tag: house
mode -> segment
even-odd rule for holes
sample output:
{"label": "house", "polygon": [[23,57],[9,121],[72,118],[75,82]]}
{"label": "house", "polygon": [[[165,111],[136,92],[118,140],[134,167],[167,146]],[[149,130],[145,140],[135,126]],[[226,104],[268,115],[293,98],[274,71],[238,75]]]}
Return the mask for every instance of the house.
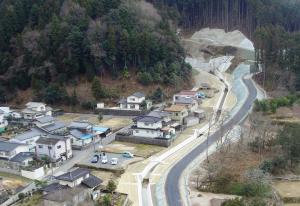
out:
{"label": "house", "polygon": [[36,141],[41,137],[45,135],[46,135],[46,133],[38,128],[31,128],[31,129],[21,134],[16,135],[14,138],[10,139],[10,142],[12,142],[26,144],[28,145],[29,151],[34,152],[35,152],[36,145]]}
{"label": "house", "polygon": [[21,119],[23,116],[21,112],[19,111],[12,110],[10,113],[10,115],[12,118],[13,119]]}
{"label": "house", "polygon": [[88,197],[92,197],[96,198],[100,193],[100,191],[96,189],[103,181],[95,176],[91,174],[89,170],[82,168],[76,168],[55,178],[59,182],[55,182],[41,189],[44,194],[43,198],[44,202],[44,205],[57,205],[61,206],[70,205],[75,206],[85,201]]}
{"label": "house", "polygon": [[6,115],[4,111],[0,109],[0,133],[4,132],[5,131],[8,124],[7,119],[6,121],[6,116],[4,115]]}
{"label": "house", "polygon": [[139,116],[133,119],[134,124],[132,127],[132,135],[136,137],[156,138],[166,138],[168,139],[175,135],[175,130],[170,127],[169,128],[161,117],[152,116],[146,115],[148,116]]}
{"label": "house", "polygon": [[0,110],[3,112],[5,117],[9,117],[11,112],[10,107],[0,107]]}
{"label": "house", "polygon": [[164,111],[171,113],[171,118],[173,121],[177,121],[182,125],[183,125],[184,117],[185,119],[188,115],[188,108],[187,110],[186,106],[180,105],[173,105],[169,107],[164,109]]}
{"label": "house", "polygon": [[24,144],[17,143],[4,141],[0,141],[0,158],[9,160],[13,158],[16,155],[22,152],[28,152],[29,150],[28,145]]}
{"label": "house", "polygon": [[9,160],[12,162],[14,162],[20,165],[21,166],[27,166],[33,161],[34,157],[35,154],[32,152],[21,152],[19,153]]}
{"label": "house", "polygon": [[90,123],[86,121],[73,121],[68,127],[70,134],[71,142],[73,147],[76,148],[81,148],[86,146],[90,144],[96,140],[97,134],[96,136],[93,132],[93,125]]}
{"label": "house", "polygon": [[147,109],[145,110],[147,110],[151,108],[152,104],[152,102],[148,100],[146,100],[146,96],[142,93],[140,92],[136,92],[129,96],[125,99],[126,98],[123,98],[118,102],[120,110],[121,109],[139,110]]}
{"label": "house", "polygon": [[184,97],[178,96],[173,102],[174,105],[181,105],[185,106],[188,110],[189,113],[193,113],[196,109],[197,111],[199,104],[198,106],[198,101],[193,98],[189,97]]}
{"label": "house", "polygon": [[111,133],[111,129],[106,127],[96,126],[92,124],[87,121],[73,121],[68,127],[73,148],[80,148],[80,149],[94,142],[96,142],[102,138],[106,137],[107,135]]}
{"label": "house", "polygon": [[194,116],[199,118],[200,120],[205,118],[206,116],[206,114],[204,110],[202,109],[198,109],[194,111]]}
{"label": "house", "polygon": [[41,158],[43,157],[47,157],[53,162],[57,162],[59,161],[68,159],[72,157],[72,153],[71,142],[70,138],[66,136],[47,135],[47,136],[40,137],[36,142],[36,153],[37,157]]}
{"label": "house", "polygon": [[52,134],[62,134],[66,132],[66,126],[63,122],[57,121],[54,117],[50,116],[46,116],[38,118],[37,118],[35,122],[34,123],[37,127],[46,132]]}
{"label": "house", "polygon": [[171,113],[165,111],[161,111],[156,110],[152,111],[149,114],[148,112],[148,116],[152,116],[154,117],[161,118],[163,122],[163,124],[167,125],[170,124],[171,120]]}
{"label": "house", "polygon": [[22,110],[23,118],[29,120],[34,120],[40,117],[47,116],[52,116],[52,108],[46,106],[46,104],[39,102],[29,102],[26,104],[26,108]]}
{"label": "house", "polygon": [[196,91],[184,90],[174,95],[173,96],[173,102],[175,102],[175,100],[181,97],[181,98],[183,97],[187,98],[198,99],[198,92]]}

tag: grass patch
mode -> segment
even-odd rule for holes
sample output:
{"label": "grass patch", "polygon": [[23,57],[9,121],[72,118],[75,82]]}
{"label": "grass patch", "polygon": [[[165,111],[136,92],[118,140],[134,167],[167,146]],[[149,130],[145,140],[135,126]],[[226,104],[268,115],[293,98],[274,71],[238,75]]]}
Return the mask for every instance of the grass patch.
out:
{"label": "grass patch", "polygon": [[26,183],[33,181],[29,179],[22,176],[17,175],[9,173],[4,172],[0,172],[0,177],[5,178],[3,179],[7,178],[8,179],[19,180]]}
{"label": "grass patch", "polygon": [[42,199],[42,197],[43,195],[39,193],[38,193],[36,194],[35,194],[31,196],[27,197],[19,202],[17,205],[18,206],[35,206],[40,204]]}

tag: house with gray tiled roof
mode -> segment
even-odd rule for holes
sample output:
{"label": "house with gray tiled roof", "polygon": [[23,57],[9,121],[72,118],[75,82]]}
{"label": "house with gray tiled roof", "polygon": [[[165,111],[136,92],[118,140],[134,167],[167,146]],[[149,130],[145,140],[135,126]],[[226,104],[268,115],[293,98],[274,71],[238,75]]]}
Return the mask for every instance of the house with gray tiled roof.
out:
{"label": "house with gray tiled roof", "polygon": [[17,135],[11,139],[10,138],[10,142],[13,142],[27,144],[29,145],[29,150],[33,152],[35,151],[36,141],[41,137],[44,135],[46,135],[46,132],[38,128],[36,128],[34,127],[29,130]]}
{"label": "house with gray tiled roof", "polygon": [[136,137],[155,138],[166,138],[168,139],[175,135],[175,129],[171,128],[169,125],[170,122],[166,111],[161,113],[158,111],[155,112],[151,112],[147,115],[145,115],[139,116],[133,119],[134,124],[131,129],[132,129],[132,135]]}
{"label": "house with gray tiled roof", "polygon": [[[148,100],[146,100],[146,95],[141,92],[136,92],[126,98],[123,98],[118,102],[120,110],[121,109],[137,110],[141,110],[145,109],[147,110],[151,108],[152,104],[152,102]],[[145,104],[145,108],[142,108],[142,105]]]}
{"label": "house with gray tiled roof", "polygon": [[87,197],[91,197],[96,198],[100,194],[100,190],[96,188],[99,187],[103,181],[97,177],[91,174],[88,169],[80,168],[74,168],[74,169],[55,178],[57,182],[55,182],[41,189],[44,193],[43,200],[45,205],[76,205],[84,201]]}
{"label": "house with gray tiled roof", "polygon": [[28,152],[29,150],[28,145],[24,144],[17,143],[5,141],[0,141],[0,157],[1,159],[5,159],[9,160],[13,158],[16,155],[22,152]]}

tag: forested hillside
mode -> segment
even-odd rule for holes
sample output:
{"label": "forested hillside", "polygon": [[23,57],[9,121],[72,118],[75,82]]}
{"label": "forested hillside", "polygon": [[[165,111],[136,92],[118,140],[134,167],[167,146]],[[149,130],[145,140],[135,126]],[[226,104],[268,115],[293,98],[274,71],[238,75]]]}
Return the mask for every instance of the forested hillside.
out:
{"label": "forested hillside", "polygon": [[228,31],[237,29],[242,31],[254,42],[256,49],[256,57],[259,62],[263,63],[265,73],[259,78],[266,88],[272,90],[276,89],[278,85],[288,86],[290,90],[300,89],[300,36],[299,32],[300,28],[300,0],[148,0],[166,12],[168,16],[173,17],[178,13],[180,14],[179,23],[186,30],[194,31],[206,27],[212,27],[223,28]]}
{"label": "forested hillside", "polygon": [[97,75],[109,74],[112,78],[127,77],[131,74],[137,75],[139,81],[143,84],[159,83],[169,85],[179,84],[185,79],[189,79],[190,67],[184,63],[184,52],[174,30],[171,25],[169,19],[161,17],[158,11],[149,3],[138,0],[0,0],[0,101],[5,101],[13,97],[16,90],[24,90],[31,87],[39,100],[48,100],[52,102],[60,103],[67,95],[63,88],[67,84],[76,82],[78,76],[84,76],[91,81]]}

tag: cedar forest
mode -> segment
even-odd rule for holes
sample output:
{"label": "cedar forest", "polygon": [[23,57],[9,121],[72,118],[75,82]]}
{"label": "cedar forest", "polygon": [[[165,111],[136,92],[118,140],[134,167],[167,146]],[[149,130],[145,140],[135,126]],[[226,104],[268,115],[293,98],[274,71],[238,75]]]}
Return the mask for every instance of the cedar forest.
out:
{"label": "cedar forest", "polygon": [[113,78],[135,72],[140,82],[146,85],[157,83],[169,85],[175,85],[190,78],[191,70],[190,66],[184,63],[185,54],[175,30],[179,27],[187,31],[195,31],[207,26],[223,28],[228,31],[238,29],[245,33],[255,44],[257,61],[264,65],[264,75],[260,78],[269,81],[268,88],[275,89],[278,83],[286,81],[289,90],[300,90],[300,32],[300,0],[150,0],[146,2],[138,0],[0,0],[0,102],[4,102],[13,97],[16,90],[24,90],[30,87],[34,90],[36,95],[49,103],[65,103],[66,96],[72,103],[72,97],[76,98],[76,93],[68,98],[63,86],[79,76],[84,76],[91,81],[96,89],[101,90],[101,83],[94,80],[94,76],[109,73]]}

